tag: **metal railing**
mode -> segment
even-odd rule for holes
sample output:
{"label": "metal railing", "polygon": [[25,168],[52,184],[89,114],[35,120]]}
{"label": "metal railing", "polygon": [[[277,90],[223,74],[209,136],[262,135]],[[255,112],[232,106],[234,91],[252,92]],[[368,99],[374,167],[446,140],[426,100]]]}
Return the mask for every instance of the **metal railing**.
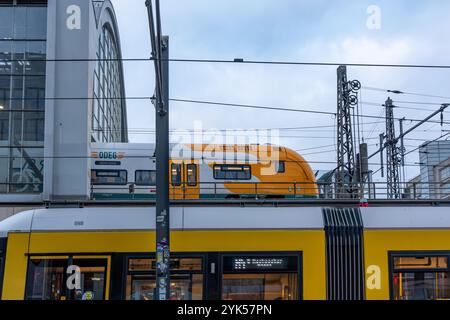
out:
{"label": "metal railing", "polygon": [[[177,186],[170,186],[170,199],[204,199],[208,200],[239,199],[320,199],[332,200],[336,199],[345,200],[363,199],[372,200],[406,199],[411,200],[441,200],[450,198],[450,187],[440,183],[414,182],[400,183],[401,189],[395,194],[389,194],[386,182],[354,183],[343,188],[339,188],[335,182],[328,183],[294,182],[219,182],[200,182],[194,186],[184,182]],[[156,186],[136,186],[133,182],[123,186],[91,185],[91,200],[100,200],[148,199],[156,196]]]}

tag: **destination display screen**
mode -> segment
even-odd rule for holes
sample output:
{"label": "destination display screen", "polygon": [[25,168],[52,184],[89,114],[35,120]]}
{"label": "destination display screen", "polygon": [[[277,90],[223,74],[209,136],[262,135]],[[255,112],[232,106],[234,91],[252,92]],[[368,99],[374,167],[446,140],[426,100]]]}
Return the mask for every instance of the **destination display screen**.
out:
{"label": "destination display screen", "polygon": [[278,271],[292,271],[296,272],[298,269],[298,256],[235,256],[233,257],[224,257],[224,272],[245,272]]}

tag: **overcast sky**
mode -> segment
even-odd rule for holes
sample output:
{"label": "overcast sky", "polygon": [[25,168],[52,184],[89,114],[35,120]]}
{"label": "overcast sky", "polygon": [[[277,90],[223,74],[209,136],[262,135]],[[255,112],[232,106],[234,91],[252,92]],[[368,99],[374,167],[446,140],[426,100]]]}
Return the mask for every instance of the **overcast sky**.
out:
{"label": "overcast sky", "polygon": [[[161,0],[163,32],[170,36],[170,58],[268,60],[318,62],[407,64],[449,64],[450,28],[448,21],[450,2],[443,0],[414,1],[406,0],[367,1],[363,0],[185,0]],[[174,63],[170,64],[170,98],[187,99],[270,106],[336,112],[336,67],[223,64]],[[195,121],[201,121],[204,129],[235,129],[321,127],[280,131],[280,144],[299,150],[316,170],[334,169],[336,136],[334,125],[336,121],[332,116],[276,111],[252,110],[171,102],[171,129],[193,129]],[[428,69],[408,69],[348,67],[348,79],[359,79],[365,87],[393,89],[450,97],[449,82],[450,70]],[[151,56],[145,0],[113,0],[118,20],[124,58],[142,58]],[[148,102],[129,100],[128,105],[128,117],[131,142],[153,142],[154,109]],[[126,62],[125,67],[126,92],[128,97],[152,95],[154,90],[153,65],[147,62]],[[396,109],[394,116],[421,119],[437,109],[444,99],[408,95],[391,97],[396,101],[434,102],[438,105],[398,104],[413,109]],[[426,140],[439,137],[448,126],[443,128],[438,124],[425,124],[405,141],[408,150],[412,150]],[[361,136],[369,145],[369,152],[376,151],[379,133],[384,132],[384,123],[373,124],[382,120],[364,119],[361,124]],[[363,102],[383,104],[388,93],[364,89],[360,92]],[[381,9],[381,29],[369,29],[366,22],[372,16],[366,12],[372,4]],[[362,115],[384,116],[384,108],[368,104],[360,106]],[[419,173],[419,167],[409,166],[406,175],[411,178]],[[414,164],[419,161],[417,151],[408,156],[407,163]],[[445,118],[450,123],[450,112]],[[380,166],[372,166],[375,172]],[[412,124],[405,122],[406,128]],[[371,163],[379,161],[374,158]]]}

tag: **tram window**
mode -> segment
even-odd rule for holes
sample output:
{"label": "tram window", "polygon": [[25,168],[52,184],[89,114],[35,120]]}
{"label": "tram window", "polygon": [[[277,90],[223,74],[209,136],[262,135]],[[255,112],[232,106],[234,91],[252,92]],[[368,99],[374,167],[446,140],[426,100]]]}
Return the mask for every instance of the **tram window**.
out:
{"label": "tram window", "polygon": [[101,300],[105,299],[105,294],[107,259],[74,259],[71,264],[80,268],[81,274],[80,288],[68,288],[66,284],[67,280],[67,274],[69,263],[69,259],[29,259],[28,276],[26,288],[26,298],[32,300]]}
{"label": "tram window", "polygon": [[251,166],[247,165],[214,165],[214,179],[219,180],[251,180],[252,175],[251,172]]}
{"label": "tram window", "polygon": [[246,257],[224,257],[223,263],[222,290],[222,300],[295,300],[299,299],[299,272],[298,257],[294,256],[277,257],[263,256],[250,256]]}
{"label": "tram window", "polygon": [[187,167],[187,184],[189,187],[193,187],[197,186],[197,165],[195,164],[188,164]]}
{"label": "tram window", "polygon": [[[171,299],[176,300],[202,300],[203,296],[203,268],[202,264],[203,260],[200,258],[173,258],[171,261]],[[129,259],[128,264],[128,270],[126,286],[126,300],[155,300],[156,279],[155,274],[156,259],[138,259]]]}
{"label": "tram window", "polygon": [[75,300],[105,300],[105,295],[107,260],[105,259],[73,259],[73,265],[80,267],[81,273],[81,287],[79,290],[75,290]]}
{"label": "tram window", "polygon": [[27,299],[32,300],[65,300],[67,291],[64,284],[65,272],[67,265],[67,260],[61,259],[44,260],[32,259],[29,261],[28,274],[29,274],[27,282],[26,295]]}
{"label": "tram window", "polygon": [[296,300],[298,297],[296,288],[297,284],[297,274],[250,274],[238,275],[224,275],[222,285],[222,300]]}
{"label": "tram window", "polygon": [[139,170],[135,172],[135,184],[138,186],[156,186],[156,171],[152,170]]}
{"label": "tram window", "polygon": [[172,164],[171,167],[171,182],[172,186],[181,186],[181,164]]}
{"label": "tram window", "polygon": [[393,296],[394,300],[431,300],[450,299],[450,274],[448,266],[448,257],[440,256],[398,256],[393,258],[393,273],[392,277],[393,289]]}
{"label": "tram window", "polygon": [[91,180],[93,185],[126,185],[128,182],[127,175],[127,171],[125,170],[92,170],[91,175]]}

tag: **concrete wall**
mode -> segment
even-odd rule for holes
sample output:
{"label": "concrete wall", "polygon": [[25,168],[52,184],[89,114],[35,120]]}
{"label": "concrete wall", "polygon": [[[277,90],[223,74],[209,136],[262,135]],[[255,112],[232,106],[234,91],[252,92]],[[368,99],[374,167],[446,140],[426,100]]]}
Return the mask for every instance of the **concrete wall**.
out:
{"label": "concrete wall", "polygon": [[[93,77],[95,65],[95,61],[58,61],[48,63],[46,97],[50,99],[57,98],[46,106],[45,154],[46,158],[44,166],[44,200],[69,199],[85,200],[89,198],[90,192],[90,180],[89,176],[90,168],[89,151],[91,123],[92,100],[93,90]],[[97,34],[96,20],[92,2],[84,0],[49,0],[47,52],[47,59],[51,60],[96,59]],[[70,100],[66,98],[76,98]]]}

